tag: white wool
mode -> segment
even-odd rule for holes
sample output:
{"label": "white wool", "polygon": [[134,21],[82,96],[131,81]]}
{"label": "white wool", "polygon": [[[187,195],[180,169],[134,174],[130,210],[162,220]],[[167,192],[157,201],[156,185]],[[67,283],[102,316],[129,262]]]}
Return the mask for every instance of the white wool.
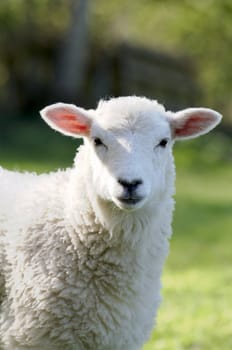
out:
{"label": "white wool", "polygon": [[[86,120],[86,126],[92,125],[88,135],[85,127],[85,141],[76,156],[73,169],[42,175],[11,172],[0,168],[0,350],[11,350],[139,350],[148,338],[153,327],[160,300],[162,270],[168,251],[172,217],[175,174],[172,150],[174,130],[170,114],[155,101],[136,97],[123,97],[100,102],[96,112],[77,109],[79,125]],[[141,199],[138,204],[124,203],[125,190],[118,180],[140,181],[135,195]],[[50,110],[66,113],[70,105],[59,104]],[[93,141],[96,137],[104,140],[104,145],[94,146]],[[47,122],[61,132],[61,126],[56,127],[53,119]],[[167,139],[167,147],[159,146],[162,139]],[[49,107],[43,111],[46,120],[49,111]],[[73,133],[73,128],[63,131],[69,135]]]}

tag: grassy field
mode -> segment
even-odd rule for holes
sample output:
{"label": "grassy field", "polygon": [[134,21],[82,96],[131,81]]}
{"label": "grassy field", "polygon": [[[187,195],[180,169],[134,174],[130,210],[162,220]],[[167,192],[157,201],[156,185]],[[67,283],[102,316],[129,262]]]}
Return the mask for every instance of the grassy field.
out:
{"label": "grassy field", "polygon": [[[171,251],[164,270],[163,281],[163,302],[159,312],[156,330],[148,343],[144,346],[143,350],[232,350],[232,344],[232,300],[231,296],[232,280],[232,175],[231,141],[221,136],[207,136],[199,140],[183,143],[176,146],[177,182],[176,209],[174,219],[173,229],[174,233],[171,242]],[[0,139],[0,164],[9,168],[43,171],[66,166],[71,163],[77,142],[61,136],[40,125],[36,127],[28,125],[7,130]]]}
{"label": "grassy field", "polygon": [[163,279],[163,294],[164,300],[159,312],[158,325],[151,339],[143,350],[215,350],[220,349],[227,350],[232,349],[232,319],[231,315],[232,301],[231,297],[232,277],[232,271],[231,267],[232,261],[231,247],[232,239],[232,203],[231,168],[224,168],[216,173],[193,174],[180,171],[177,182],[176,209],[174,223],[174,233],[171,243],[171,251],[165,269]]}

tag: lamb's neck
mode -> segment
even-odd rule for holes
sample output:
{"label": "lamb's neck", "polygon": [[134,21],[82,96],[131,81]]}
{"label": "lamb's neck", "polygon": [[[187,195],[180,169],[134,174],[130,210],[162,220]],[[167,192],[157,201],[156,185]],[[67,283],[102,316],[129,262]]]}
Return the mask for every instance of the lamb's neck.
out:
{"label": "lamb's neck", "polygon": [[77,226],[81,224],[85,217],[87,217],[92,214],[92,210],[86,189],[85,183],[83,183],[83,173],[74,167],[70,172],[69,178],[65,193],[64,206],[64,211],[65,217],[70,224],[75,228]]}

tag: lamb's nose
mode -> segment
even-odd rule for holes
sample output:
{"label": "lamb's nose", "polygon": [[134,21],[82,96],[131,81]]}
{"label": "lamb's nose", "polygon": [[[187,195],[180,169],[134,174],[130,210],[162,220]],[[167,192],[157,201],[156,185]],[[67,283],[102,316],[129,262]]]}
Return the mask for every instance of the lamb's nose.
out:
{"label": "lamb's nose", "polygon": [[129,181],[125,179],[119,178],[118,181],[119,184],[121,185],[130,193],[134,192],[137,188],[137,187],[143,183],[144,182],[140,179],[136,179],[131,181]]}

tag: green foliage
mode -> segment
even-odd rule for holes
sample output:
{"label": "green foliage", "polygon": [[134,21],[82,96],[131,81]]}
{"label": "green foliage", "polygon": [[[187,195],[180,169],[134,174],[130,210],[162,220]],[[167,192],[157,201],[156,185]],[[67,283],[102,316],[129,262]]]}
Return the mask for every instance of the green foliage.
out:
{"label": "green foliage", "polygon": [[49,96],[54,74],[54,60],[52,59],[53,53],[69,24],[70,18],[70,0],[32,0],[28,1],[24,0],[0,0],[0,44],[2,48],[0,60],[0,118],[2,119],[5,114],[18,114],[20,109],[23,114],[27,109],[34,110],[40,103],[41,97],[45,95]]}
{"label": "green foliage", "polygon": [[220,1],[214,0],[200,0],[192,1],[188,0],[160,1],[147,0],[142,2],[138,0],[119,0],[115,2],[104,0],[93,3],[94,20],[92,23],[95,35],[107,43],[124,39],[145,46],[163,50],[174,54],[187,56],[192,59],[198,73],[198,77],[200,84],[203,88],[204,98],[205,103],[212,107],[220,109],[226,114],[226,120],[231,120],[230,112],[231,108],[230,96],[232,77],[231,62],[232,48],[231,44],[232,36],[231,18],[232,14],[232,4],[230,0],[224,0]]}
{"label": "green foliage", "polygon": [[[58,32],[66,26],[67,26],[69,19],[70,1],[56,0],[32,0],[28,1],[22,0],[2,0],[0,3],[0,28],[5,29],[1,33],[0,37],[6,37],[15,31],[15,35],[19,34],[20,29],[26,31],[27,35],[34,34],[41,34],[41,30],[44,34],[53,31]],[[29,31],[33,28],[33,32]]]}
{"label": "green foliage", "polygon": [[[163,1],[145,0],[120,0],[114,1],[104,0],[90,1],[90,14],[89,18],[90,34],[95,45],[108,47],[119,41],[125,40],[157,50],[163,50],[177,56],[186,56],[190,58],[196,68],[196,74],[203,92],[203,103],[211,107],[216,108],[225,113],[225,121],[231,121],[231,100],[230,95],[232,80],[231,60],[232,52],[232,28],[231,24],[232,4],[230,0],[194,0],[167,0]],[[12,106],[16,106],[20,99],[27,99],[20,96],[11,97],[15,91],[21,90],[28,95],[31,91],[31,80],[33,76],[34,88],[46,90],[46,88],[53,78],[53,68],[56,49],[70,24],[73,0],[0,0],[0,45],[4,48],[0,60],[0,98],[1,105],[9,105],[9,101],[13,100]],[[25,81],[23,89],[19,86]],[[12,81],[17,85],[12,87]]]}

